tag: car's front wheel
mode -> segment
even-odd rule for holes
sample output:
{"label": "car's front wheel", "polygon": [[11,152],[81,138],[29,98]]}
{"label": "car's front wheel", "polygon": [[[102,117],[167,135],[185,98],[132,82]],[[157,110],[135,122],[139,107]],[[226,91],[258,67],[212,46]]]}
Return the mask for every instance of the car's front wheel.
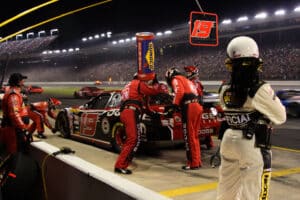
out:
{"label": "car's front wheel", "polygon": [[124,125],[120,122],[116,122],[118,123],[115,123],[112,129],[112,146],[114,151],[118,153],[120,153],[122,149],[123,144],[124,144],[126,139],[126,135]]}
{"label": "car's front wheel", "polygon": [[55,126],[56,128],[61,134],[64,138],[69,138],[70,136],[70,129],[68,117],[66,113],[64,112],[60,112],[57,117],[56,122],[56,126]]}

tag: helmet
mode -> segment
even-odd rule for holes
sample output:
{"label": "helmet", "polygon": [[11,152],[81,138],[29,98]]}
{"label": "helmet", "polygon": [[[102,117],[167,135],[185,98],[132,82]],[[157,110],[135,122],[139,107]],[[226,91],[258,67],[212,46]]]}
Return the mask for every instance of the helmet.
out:
{"label": "helmet", "polygon": [[261,58],[259,58],[259,52],[257,44],[252,38],[245,36],[240,36],[235,38],[230,41],[227,47],[227,53],[228,57],[225,61],[225,65],[227,69],[231,72],[232,72],[233,68],[233,66],[246,68],[247,67],[253,67],[258,71],[262,71],[262,65],[263,63]]}
{"label": "helmet", "polygon": [[11,74],[9,78],[8,83],[10,86],[20,86],[19,83],[21,80],[26,79],[27,79],[27,76],[25,76],[19,73],[14,73],[12,74]]}
{"label": "helmet", "polygon": [[171,67],[173,68],[170,68],[166,71],[165,76],[165,78],[168,84],[171,85],[171,81],[172,79],[175,75],[179,75],[181,74],[179,70],[175,67]]}
{"label": "helmet", "polygon": [[56,106],[61,105],[61,101],[58,100],[58,99],[51,97],[53,98],[49,98],[48,100],[49,104],[54,105],[52,106]]}
{"label": "helmet", "polygon": [[184,69],[187,75],[187,78],[190,79],[197,77],[199,75],[199,71],[197,67],[193,66],[185,66]]}
{"label": "helmet", "polygon": [[227,54],[230,59],[245,58],[259,58],[259,52],[257,44],[252,38],[245,36],[238,36],[240,37],[236,37],[230,41],[227,47]]}

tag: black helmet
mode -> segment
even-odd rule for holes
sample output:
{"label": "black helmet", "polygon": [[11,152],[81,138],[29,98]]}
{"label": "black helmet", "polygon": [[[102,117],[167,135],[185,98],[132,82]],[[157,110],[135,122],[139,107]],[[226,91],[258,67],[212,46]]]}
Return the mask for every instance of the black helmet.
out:
{"label": "black helmet", "polygon": [[181,75],[180,71],[175,67],[171,67],[173,68],[170,68],[166,71],[165,76],[166,82],[167,80],[168,85],[171,85],[171,81],[173,77],[177,75]]}
{"label": "black helmet", "polygon": [[11,86],[19,86],[19,82],[24,79],[27,79],[27,76],[25,76],[19,73],[13,73],[12,75],[11,73],[9,80],[8,79],[8,84]]}

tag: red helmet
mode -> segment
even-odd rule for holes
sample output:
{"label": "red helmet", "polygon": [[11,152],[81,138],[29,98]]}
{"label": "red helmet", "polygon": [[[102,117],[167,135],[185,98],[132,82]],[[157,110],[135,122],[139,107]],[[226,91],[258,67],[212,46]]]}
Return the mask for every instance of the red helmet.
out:
{"label": "red helmet", "polygon": [[49,104],[56,106],[61,105],[61,101],[57,99],[52,97],[53,98],[49,98],[48,102],[49,100]]}
{"label": "red helmet", "polygon": [[199,75],[199,71],[197,67],[193,66],[185,66],[184,69],[187,75],[186,75],[188,79],[191,79],[198,76]]}

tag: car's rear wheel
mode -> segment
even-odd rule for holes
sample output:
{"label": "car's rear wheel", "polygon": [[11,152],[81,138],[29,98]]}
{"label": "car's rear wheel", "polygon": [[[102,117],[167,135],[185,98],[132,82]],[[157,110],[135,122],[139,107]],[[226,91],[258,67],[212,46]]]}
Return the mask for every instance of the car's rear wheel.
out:
{"label": "car's rear wheel", "polygon": [[126,135],[124,125],[122,123],[118,122],[114,124],[112,131],[112,146],[114,151],[118,153],[120,153],[124,144],[126,139]]}
{"label": "car's rear wheel", "polygon": [[59,132],[60,130],[61,135],[65,138],[69,138],[70,136],[70,129],[68,117],[66,113],[64,112],[60,112],[57,117],[56,122],[56,127]]}

